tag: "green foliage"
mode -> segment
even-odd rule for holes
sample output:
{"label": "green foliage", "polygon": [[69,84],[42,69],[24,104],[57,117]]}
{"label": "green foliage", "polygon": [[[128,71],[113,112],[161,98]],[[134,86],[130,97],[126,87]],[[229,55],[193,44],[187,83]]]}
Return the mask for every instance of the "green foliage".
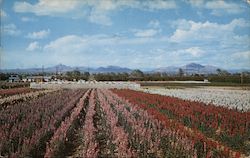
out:
{"label": "green foliage", "polygon": [[10,75],[11,74],[1,73],[0,74],[0,79],[1,81],[8,80],[8,78]]}
{"label": "green foliage", "polygon": [[[88,72],[81,72],[76,69],[77,70],[67,72],[64,74],[56,75],[56,78],[61,79],[72,80],[88,80],[92,77],[94,80],[99,81],[204,81],[204,79],[209,79],[207,80],[213,83],[209,84],[202,84],[203,86],[210,85],[215,83],[216,84],[221,85],[221,83],[234,84],[241,84],[241,80],[245,84],[249,84],[250,82],[250,72],[238,73],[231,74],[227,71],[218,69],[216,74],[210,74],[206,75],[202,74],[194,74],[184,75],[184,72],[181,68],[177,74],[159,73],[161,72],[149,73],[143,73],[141,70],[137,69],[129,73],[125,72],[119,73],[109,72],[111,73],[99,73],[91,74]],[[7,80],[10,75],[5,73],[0,73],[0,79],[3,80]],[[159,85],[155,85],[153,82],[153,86],[166,86],[170,84],[168,83],[156,83]],[[150,83],[142,83],[142,86],[151,86]],[[22,78],[30,74],[21,74]],[[52,74],[34,74],[37,75],[54,75]],[[186,82],[185,85],[187,85]],[[215,86],[217,85],[212,85]],[[231,86],[233,85],[228,85]]]}
{"label": "green foliage", "polygon": [[144,77],[144,73],[140,70],[138,69],[133,70],[130,74],[131,79],[132,78],[139,79]]}
{"label": "green foliage", "polygon": [[90,75],[90,73],[88,72],[81,73],[80,71],[76,70],[72,71],[65,72],[67,73],[63,76],[59,77],[58,78],[62,79],[71,80],[71,81],[75,79],[76,80],[80,80],[80,79],[84,80],[88,80]]}
{"label": "green foliage", "polygon": [[127,73],[96,73],[98,74],[93,74],[95,79],[95,80],[100,81],[125,81],[129,80],[129,74]]}
{"label": "green foliage", "polygon": [[8,89],[13,88],[28,87],[29,85],[29,83],[19,82],[14,82],[12,83],[4,81],[0,81],[0,89]]}

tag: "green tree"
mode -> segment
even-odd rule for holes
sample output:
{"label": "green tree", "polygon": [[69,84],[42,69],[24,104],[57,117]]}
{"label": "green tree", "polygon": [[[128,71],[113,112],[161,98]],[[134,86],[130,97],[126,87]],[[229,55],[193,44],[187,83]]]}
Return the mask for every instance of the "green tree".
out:
{"label": "green tree", "polygon": [[133,70],[130,74],[129,78],[131,79],[129,80],[143,80],[144,76],[144,74],[141,70],[137,69]]}
{"label": "green tree", "polygon": [[79,80],[81,77],[81,72],[77,70],[72,71],[66,72],[66,75],[69,80],[73,80],[74,79]]}
{"label": "green tree", "polygon": [[144,76],[144,74],[141,70],[137,69],[136,69],[132,71],[131,74],[132,77],[139,77],[140,78]]}
{"label": "green tree", "polygon": [[81,79],[88,80],[90,76],[90,73],[88,72],[84,72],[81,78]]}
{"label": "green tree", "polygon": [[217,69],[216,71],[218,75],[222,76],[226,76],[231,74],[229,72],[225,70]]}

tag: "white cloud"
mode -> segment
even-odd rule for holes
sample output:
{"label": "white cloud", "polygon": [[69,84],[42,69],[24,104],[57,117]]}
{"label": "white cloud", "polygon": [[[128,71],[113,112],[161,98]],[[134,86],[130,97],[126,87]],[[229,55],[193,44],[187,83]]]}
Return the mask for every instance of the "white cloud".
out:
{"label": "white cloud", "polygon": [[133,31],[135,36],[138,37],[150,37],[155,36],[158,32],[159,31],[154,29],[150,29],[142,30],[134,29]]}
{"label": "white cloud", "polygon": [[171,58],[185,60],[190,59],[188,60],[193,59],[191,60],[195,59],[199,59],[199,58],[204,56],[205,54],[206,56],[206,50],[205,52],[202,48],[198,47],[188,47],[190,48],[179,49],[171,51],[170,50],[170,55],[173,57]]}
{"label": "white cloud", "polygon": [[37,50],[41,48],[38,42],[36,41],[32,42],[31,42],[26,49],[28,51],[32,51]]}
{"label": "white cloud", "polygon": [[[43,52],[48,54],[50,56],[50,60],[63,63],[65,64],[69,64],[73,65],[78,64],[78,65],[85,64],[88,62],[95,63],[100,62],[104,62],[106,56],[104,56],[104,49],[102,48],[107,48],[106,45],[110,45],[115,44],[111,37],[108,37],[104,35],[82,36],[72,35],[68,35],[59,38],[51,42],[43,47]],[[99,57],[103,58],[101,59],[103,60],[95,60]],[[103,51],[98,51],[101,50]]]}
{"label": "white cloud", "polygon": [[235,59],[245,59],[249,61],[249,67],[250,65],[250,51],[245,51],[241,52],[237,52],[232,54],[232,58]]}
{"label": "white cloud", "polygon": [[107,48],[112,47],[110,48],[119,47],[127,47],[127,45],[133,46],[137,46],[149,43],[153,44],[156,43],[162,42],[166,42],[167,38],[159,37],[155,38],[151,37],[136,37],[132,38],[120,37],[97,34],[99,35],[85,36],[69,35],[61,37],[53,41],[52,41],[43,47],[43,51],[45,52],[49,52],[52,54],[56,54],[57,56],[66,55],[77,55],[75,54],[81,55],[81,53],[88,52],[99,52],[95,50],[104,50],[102,49]]}
{"label": "white cloud", "polygon": [[233,29],[238,26],[239,27],[250,27],[250,22],[245,20],[246,19],[239,18],[241,19],[233,19],[229,25],[228,23],[229,27],[231,27]]}
{"label": "white cloud", "polygon": [[212,10],[212,14],[214,15],[218,15],[225,14],[226,11],[229,14],[237,14],[242,12],[243,10],[240,5],[236,3],[232,3],[221,0],[217,1],[209,1],[205,4],[205,8],[210,9]]}
{"label": "white cloud", "polygon": [[192,5],[192,6],[197,7],[202,7],[204,4],[204,0],[188,0],[186,1]]}
{"label": "white cloud", "polygon": [[38,16],[64,16],[72,18],[77,18],[84,17],[93,23],[101,24],[106,25],[111,25],[112,23],[109,14],[113,11],[120,9],[127,8],[135,8],[143,10],[154,10],[173,9],[177,7],[173,0],[164,1],[166,0],[149,0],[145,1],[129,0],[86,0],[82,1],[78,0],[39,0],[37,3],[33,4],[26,2],[15,2],[13,8],[15,12],[25,13],[28,12],[33,13]]}
{"label": "white cloud", "polygon": [[78,5],[80,2],[77,0],[70,0],[72,1],[64,0],[52,0],[54,1],[48,0],[39,0],[39,2],[35,4],[31,4],[27,2],[23,1],[24,2],[15,2],[13,7],[14,11],[23,13],[28,12],[30,12],[40,16],[41,15],[51,15],[51,16],[69,12],[70,11],[74,10]]}
{"label": "white cloud", "polygon": [[111,50],[115,50],[113,49],[118,46],[118,47],[125,44],[132,44],[139,43],[138,41],[133,41],[134,43],[130,40],[126,39],[122,39],[115,37],[104,35],[81,36],[73,35],[68,35],[59,38],[55,40],[44,46],[43,51],[43,52],[48,54],[49,55],[51,60],[52,60],[66,64],[78,64],[78,65],[90,63],[94,65],[103,65],[113,63],[116,61],[110,61],[111,57],[112,59],[116,58],[113,56],[118,56],[119,59],[122,55],[121,54],[113,53],[113,55]]}
{"label": "white cloud", "polygon": [[230,66],[233,67],[249,68],[250,66],[250,51],[249,50],[245,51],[232,53],[231,57],[230,55],[229,58]]}
{"label": "white cloud", "polygon": [[0,16],[4,18],[6,18],[8,16],[6,12],[2,9],[0,11]]}
{"label": "white cloud", "polygon": [[171,27],[180,29],[185,30],[187,30],[191,28],[191,21],[189,21],[185,19],[179,19],[171,22]]}
{"label": "white cloud", "polygon": [[86,40],[83,38],[79,36],[73,35],[67,35],[69,36],[64,36],[53,41],[52,41],[48,44],[44,46],[44,50],[47,51],[55,52],[56,53],[60,52],[61,54],[66,53],[73,53],[77,51],[82,51],[85,45]]}
{"label": "white cloud", "polygon": [[27,36],[27,38],[36,39],[42,39],[48,37],[49,33],[50,35],[50,31],[48,28],[47,30],[43,30],[36,32],[29,33]]}
{"label": "white cloud", "polygon": [[3,32],[8,35],[12,36],[16,36],[20,34],[21,32],[22,31],[18,30],[15,24],[6,24],[8,25],[4,25],[3,28]]}
{"label": "white cloud", "polygon": [[[93,66],[101,66],[110,65],[115,64],[113,65],[128,66],[132,66],[137,67],[138,63],[145,64],[145,61],[139,59],[143,59],[144,54],[140,54],[141,51],[128,51],[126,48],[130,48],[133,50],[133,47],[140,47],[148,43],[152,44],[162,42],[167,40],[161,37],[156,38],[144,37],[146,38],[141,37],[137,37],[129,38],[121,36],[112,36],[101,34],[86,36],[70,35],[64,36],[52,41],[47,44],[41,49],[43,53],[41,54],[47,54],[44,56],[49,56],[50,63],[61,63],[71,65],[85,65],[90,64]],[[154,62],[150,59],[150,55],[147,55],[147,65],[149,61],[153,63]],[[131,59],[131,56],[136,56],[135,58]],[[112,61],[109,59],[114,59]],[[126,49],[119,49],[124,48]]]}
{"label": "white cloud", "polygon": [[34,18],[26,17],[21,17],[21,21],[26,22],[36,21],[35,20]]}
{"label": "white cloud", "polygon": [[205,53],[201,48],[197,47],[192,47],[190,48],[189,48],[185,50],[184,51],[188,53],[189,54],[190,54],[194,57],[199,57],[203,55]]}
{"label": "white cloud", "polygon": [[172,9],[177,7],[175,2],[173,1],[167,0],[169,1],[161,0],[149,0],[147,1],[142,1],[142,6],[147,9],[148,8],[149,10],[153,10],[166,9]]}
{"label": "white cloud", "polygon": [[216,16],[220,16],[226,13],[229,14],[238,14],[243,12],[244,11],[244,7],[241,4],[237,3],[229,2],[231,1],[217,0],[208,1],[202,0],[188,0],[187,2],[191,4],[194,7],[203,8],[211,10],[211,14]]}
{"label": "white cloud", "polygon": [[234,33],[235,28],[238,27],[249,27],[250,23],[243,19],[235,19],[230,22],[230,23],[226,24],[222,24],[214,23],[207,21],[203,23],[202,22],[198,22],[183,20],[179,20],[176,22],[174,22],[175,26],[177,27],[176,30],[170,38],[171,42],[190,42],[197,41],[199,42],[210,41],[216,42],[214,41],[221,42],[232,42],[233,39],[236,43],[239,42],[242,44],[240,39],[243,38],[248,38],[245,36],[239,36]]}
{"label": "white cloud", "polygon": [[111,19],[106,15],[108,13],[102,13],[102,11],[98,10],[94,10],[90,13],[89,20],[90,22],[98,24],[107,25],[107,26],[112,25]]}
{"label": "white cloud", "polygon": [[151,20],[148,25],[150,26],[148,27],[159,28],[160,26],[160,22],[157,20]]}
{"label": "white cloud", "polygon": [[[107,1],[94,1],[88,0],[84,1],[74,0],[52,0],[54,1],[48,0],[39,0],[39,2],[34,4],[31,4],[27,2],[15,2],[13,8],[15,12],[25,13],[28,12],[33,13],[38,16],[66,17],[73,18],[79,18],[83,17],[87,18],[90,22],[100,24],[106,25],[110,25],[111,23],[109,17],[107,16],[107,12],[113,8],[108,8],[109,4],[105,3]],[[90,9],[85,8],[90,6]],[[103,5],[99,4],[102,3]]]}

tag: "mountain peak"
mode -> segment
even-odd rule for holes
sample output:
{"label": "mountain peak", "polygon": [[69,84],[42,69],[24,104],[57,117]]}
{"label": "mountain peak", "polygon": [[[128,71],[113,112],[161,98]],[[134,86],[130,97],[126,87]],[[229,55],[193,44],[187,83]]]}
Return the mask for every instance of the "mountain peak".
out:
{"label": "mountain peak", "polygon": [[69,68],[70,66],[65,65],[60,63],[60,64],[54,66],[52,67],[65,68]]}
{"label": "mountain peak", "polygon": [[120,68],[122,67],[110,65],[105,68]]}
{"label": "mountain peak", "polygon": [[195,63],[191,63],[187,64],[183,66],[179,67],[175,66],[171,66],[160,68],[153,70],[156,72],[160,72],[175,73],[175,74],[178,73],[178,72],[180,68],[184,70],[185,73],[190,74],[207,74],[216,73],[216,69],[219,68],[214,66],[208,65],[210,66],[204,65],[203,65]]}
{"label": "mountain peak", "polygon": [[202,68],[206,67],[200,64],[194,63],[190,63],[182,67],[193,68]]}
{"label": "mountain peak", "polygon": [[128,72],[133,71],[131,69],[124,67],[122,67],[110,65],[106,67],[100,67],[96,69],[96,71],[103,72]]}

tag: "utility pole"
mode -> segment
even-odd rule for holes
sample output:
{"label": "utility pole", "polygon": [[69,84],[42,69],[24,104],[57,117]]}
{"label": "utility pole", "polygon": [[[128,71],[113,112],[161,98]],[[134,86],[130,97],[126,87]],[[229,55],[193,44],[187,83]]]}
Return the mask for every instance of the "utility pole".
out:
{"label": "utility pole", "polygon": [[44,78],[44,65],[42,65],[42,83],[45,79]]}
{"label": "utility pole", "polygon": [[241,72],[241,83],[242,85],[244,81],[243,80],[244,76],[244,72]]}
{"label": "utility pole", "polygon": [[42,74],[44,77],[44,65],[42,65]]}
{"label": "utility pole", "polygon": [[58,73],[58,66],[56,66],[56,76]]}

